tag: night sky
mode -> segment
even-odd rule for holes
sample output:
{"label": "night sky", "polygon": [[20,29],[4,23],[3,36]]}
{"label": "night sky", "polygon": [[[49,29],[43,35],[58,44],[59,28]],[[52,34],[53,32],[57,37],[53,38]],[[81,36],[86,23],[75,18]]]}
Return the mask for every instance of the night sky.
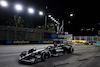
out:
{"label": "night sky", "polygon": [[[74,35],[84,35],[82,36],[89,35],[97,35],[98,33],[99,28],[100,30],[100,6],[99,2],[100,2],[99,0],[91,1],[93,0],[7,0],[8,3],[10,3],[9,7],[5,8],[4,7],[0,7],[0,25],[4,25],[8,19],[12,19],[13,17],[16,13],[16,12],[13,5],[16,3],[19,3],[23,5],[23,7],[24,7],[22,12],[20,12],[20,14],[22,17],[23,18],[27,18],[27,20],[32,20],[32,24],[35,25],[39,25],[44,24],[44,16],[40,16],[38,15],[38,11],[40,11],[40,10],[47,14],[49,14],[53,15],[57,20],[58,18],[61,23],[64,18],[65,18],[65,23],[64,30],[69,32],[70,33]],[[29,7],[33,7],[35,10],[35,14],[31,15],[27,12],[27,8]],[[74,17],[72,18],[69,17],[69,14],[72,13],[74,14]],[[91,29],[94,28],[93,32],[92,30],[87,31],[86,29]],[[46,6],[48,7],[46,10]],[[47,21],[50,22],[50,20]],[[70,23],[67,22],[70,21]],[[84,30],[81,30],[82,29]]]}

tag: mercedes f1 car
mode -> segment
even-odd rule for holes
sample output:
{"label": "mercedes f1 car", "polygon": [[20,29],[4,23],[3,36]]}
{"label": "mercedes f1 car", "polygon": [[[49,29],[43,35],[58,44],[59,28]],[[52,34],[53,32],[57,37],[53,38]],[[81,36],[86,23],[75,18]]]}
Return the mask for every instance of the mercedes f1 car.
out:
{"label": "mercedes f1 car", "polygon": [[36,48],[33,48],[28,51],[24,51],[20,54],[19,59],[20,62],[27,62],[32,63],[36,63],[40,61],[45,61],[51,57],[52,56],[58,56],[62,54],[69,53],[73,53],[74,49],[72,46],[68,45],[67,46],[61,45],[56,45],[58,44],[55,45],[54,43],[54,46],[49,46],[43,49],[36,50]]}

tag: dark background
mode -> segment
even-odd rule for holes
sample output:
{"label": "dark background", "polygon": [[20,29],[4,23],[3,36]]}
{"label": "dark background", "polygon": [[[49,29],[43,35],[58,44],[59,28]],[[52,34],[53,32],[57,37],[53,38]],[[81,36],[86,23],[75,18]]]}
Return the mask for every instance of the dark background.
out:
{"label": "dark background", "polygon": [[[16,10],[14,8],[14,4],[18,3],[22,4],[24,8],[23,7],[23,11],[20,12],[21,17],[25,20],[25,24],[26,23],[30,22],[33,27],[36,27],[38,25],[44,25],[44,16],[40,16],[38,15],[38,11],[42,10],[45,14],[49,13],[53,15],[57,20],[58,18],[61,23],[64,18],[65,18],[64,22],[65,22],[64,30],[75,35],[83,35],[83,36],[87,35],[92,36],[93,34],[93,36],[98,34],[98,30],[100,29],[100,17],[99,0],[91,1],[93,0],[87,0],[89,1],[85,0],[7,0],[7,1],[9,4],[10,5],[6,8],[0,6],[0,25],[6,25],[6,22],[11,19],[13,19],[13,17],[16,13]],[[33,7],[35,9],[35,13],[33,14],[29,14],[27,11],[28,6],[29,7]],[[69,17],[69,14],[72,13],[74,14],[74,17],[72,18]],[[92,30],[88,31],[85,29],[91,29],[94,28],[93,32]],[[48,20],[48,22],[53,22],[50,20]],[[48,7],[46,10],[46,6]],[[67,22],[70,21],[70,23]],[[82,28],[83,30],[83,31],[81,30]]]}

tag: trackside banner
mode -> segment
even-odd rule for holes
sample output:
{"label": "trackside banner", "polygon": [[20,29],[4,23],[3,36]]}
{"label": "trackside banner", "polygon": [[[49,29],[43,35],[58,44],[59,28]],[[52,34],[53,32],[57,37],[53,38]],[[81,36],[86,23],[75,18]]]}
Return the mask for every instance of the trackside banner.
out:
{"label": "trackside banner", "polygon": [[0,44],[53,44],[55,42],[60,43],[61,42],[62,44],[62,41],[32,41],[20,40],[0,40]]}

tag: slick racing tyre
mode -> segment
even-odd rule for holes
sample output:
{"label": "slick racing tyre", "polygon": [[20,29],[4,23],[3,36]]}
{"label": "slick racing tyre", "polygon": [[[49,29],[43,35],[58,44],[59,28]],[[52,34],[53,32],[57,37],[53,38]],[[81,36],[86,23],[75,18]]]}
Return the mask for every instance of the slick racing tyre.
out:
{"label": "slick racing tyre", "polygon": [[68,50],[68,53],[73,53],[74,52],[74,48],[70,47]]}
{"label": "slick racing tyre", "polygon": [[47,61],[45,60],[49,59],[49,55],[45,53],[42,53],[41,60],[43,61]]}
{"label": "slick racing tyre", "polygon": [[47,54],[46,52],[47,58],[48,60],[51,56],[51,53],[49,51]]}

